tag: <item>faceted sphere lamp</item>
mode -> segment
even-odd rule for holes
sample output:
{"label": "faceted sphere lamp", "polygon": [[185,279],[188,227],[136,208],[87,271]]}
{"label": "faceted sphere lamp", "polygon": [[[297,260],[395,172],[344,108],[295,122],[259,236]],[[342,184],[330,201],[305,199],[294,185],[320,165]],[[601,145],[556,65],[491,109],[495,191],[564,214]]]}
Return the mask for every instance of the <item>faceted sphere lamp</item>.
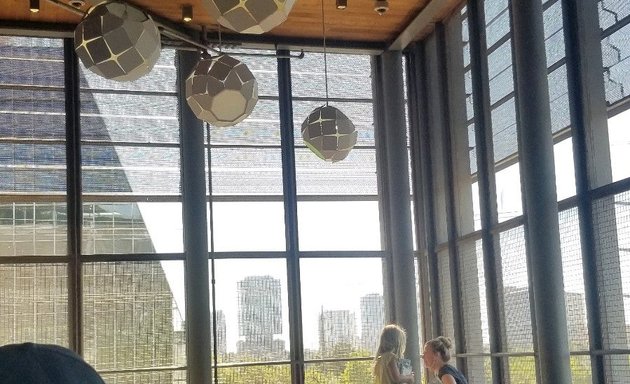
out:
{"label": "faceted sphere lamp", "polygon": [[244,63],[227,55],[223,54],[212,58],[208,57],[202,57],[191,74],[186,81],[186,98],[189,106],[198,118],[216,126],[222,127],[235,125],[246,118],[252,111],[258,100],[258,87],[256,79]]}
{"label": "faceted sphere lamp", "polygon": [[270,30],[284,22],[287,18],[296,0],[202,0],[205,6],[213,18],[220,24],[225,27],[240,33],[255,34],[261,34]]}
{"label": "faceted sphere lamp", "polygon": [[321,106],[312,111],[302,124],[302,136],[305,143],[317,156],[327,161],[336,162],[342,160],[346,157],[357,142],[357,132],[354,125],[346,115],[336,108],[331,106]]}
{"label": "faceted sphere lamp", "polygon": [[74,46],[77,54],[86,68],[105,78],[120,81],[133,81],[150,72],[160,56],[161,42],[159,30],[151,18],[141,10],[118,1],[113,1],[99,4],[91,9],[77,27],[74,33]]}

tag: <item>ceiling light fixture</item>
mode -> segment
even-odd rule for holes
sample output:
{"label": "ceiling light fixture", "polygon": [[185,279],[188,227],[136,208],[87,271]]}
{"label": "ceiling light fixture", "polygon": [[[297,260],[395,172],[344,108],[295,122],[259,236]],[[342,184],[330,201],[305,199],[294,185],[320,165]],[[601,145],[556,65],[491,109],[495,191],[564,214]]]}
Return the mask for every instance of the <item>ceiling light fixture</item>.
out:
{"label": "ceiling light fixture", "polygon": [[211,57],[205,52],[186,81],[186,100],[194,114],[200,119],[218,127],[232,126],[240,122],[250,115],[258,100],[258,85],[254,76],[244,63],[226,54]]}
{"label": "ceiling light fixture", "polygon": [[30,8],[29,8],[31,13],[38,13],[40,10],[40,4],[39,0],[30,0]]}
{"label": "ceiling light fixture", "polygon": [[336,8],[342,10],[346,9],[347,7],[347,0],[336,0]]}
{"label": "ceiling light fixture", "polygon": [[193,17],[193,9],[192,5],[183,5],[182,8],[182,21],[186,23],[190,23],[192,21]]}
{"label": "ceiling light fixture", "polygon": [[389,4],[387,0],[375,0],[374,5],[374,9],[378,14],[382,16],[383,15],[389,10]]}
{"label": "ceiling light fixture", "polygon": [[159,58],[161,47],[160,32],[150,16],[143,11],[120,1],[113,1],[99,4],[90,10],[76,28],[74,34],[74,46],[78,56],[83,64],[91,71],[105,78],[120,81],[133,81],[150,72]]}
{"label": "ceiling light fixture", "polygon": [[327,59],[325,25],[324,5],[322,0],[321,7],[322,17],[325,90],[326,104],[313,110],[307,117],[302,124],[301,131],[304,143],[313,153],[325,161],[336,162],[345,159],[356,143],[358,135],[354,125],[350,119],[338,109],[328,105],[328,98]]}
{"label": "ceiling light fixture", "polygon": [[84,0],[72,0],[68,3],[72,6],[76,8],[81,8],[86,5]]}
{"label": "ceiling light fixture", "polygon": [[215,20],[223,26],[239,33],[256,34],[262,34],[270,30],[284,22],[287,18],[296,0],[258,0],[254,1],[222,0],[202,0],[204,5]]}

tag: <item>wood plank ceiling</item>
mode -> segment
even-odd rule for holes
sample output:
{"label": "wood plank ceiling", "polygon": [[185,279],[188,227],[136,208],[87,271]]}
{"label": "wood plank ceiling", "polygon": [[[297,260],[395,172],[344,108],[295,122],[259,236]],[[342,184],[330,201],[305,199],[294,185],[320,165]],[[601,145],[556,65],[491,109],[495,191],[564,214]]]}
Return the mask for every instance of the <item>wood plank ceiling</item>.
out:
{"label": "wood plank ceiling", "polygon": [[[331,46],[360,46],[388,48],[399,36],[406,36],[404,45],[411,41],[419,39],[431,29],[434,23],[443,19],[458,9],[463,0],[389,0],[389,10],[383,16],[374,11],[374,0],[347,0],[347,8],[343,10],[337,9],[335,0],[296,0],[295,4],[288,18],[284,23],[267,33],[263,37],[255,35],[239,35],[222,29],[227,41],[260,42],[291,46],[298,42],[309,42],[314,46],[322,40],[322,1],[324,6],[326,39],[331,42]],[[40,13],[30,13],[28,0],[2,0],[0,10],[0,32],[5,34],[25,29],[59,30],[69,32],[81,19],[81,15],[70,11],[49,0],[40,0]],[[129,0],[128,3],[138,6],[166,21],[171,21],[181,30],[192,29],[201,30],[202,26],[211,32],[217,30],[217,24],[211,17],[200,0]],[[181,19],[183,5],[193,5],[193,22],[184,25]],[[86,0],[81,10],[86,11],[93,5],[98,4],[101,0]],[[55,0],[66,4],[71,0]]]}

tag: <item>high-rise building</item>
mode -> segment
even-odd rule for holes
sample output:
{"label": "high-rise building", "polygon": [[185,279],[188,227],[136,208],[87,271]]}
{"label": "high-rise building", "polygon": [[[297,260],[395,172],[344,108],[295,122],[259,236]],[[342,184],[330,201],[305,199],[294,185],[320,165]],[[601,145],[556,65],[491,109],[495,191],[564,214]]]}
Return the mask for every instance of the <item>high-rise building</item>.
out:
{"label": "high-rise building", "polygon": [[375,352],[378,345],[378,340],[382,328],[384,324],[384,297],[380,294],[375,293],[366,295],[360,298],[361,324],[361,346],[366,350],[373,353]]}
{"label": "high-rise building", "polygon": [[[216,315],[216,326],[217,348],[217,355],[224,355],[227,353],[226,334],[226,321],[224,312],[221,310],[217,310]],[[214,339],[213,344],[214,346]]]}
{"label": "high-rise building", "polygon": [[283,352],[285,348],[283,340],[274,340],[274,335],[282,334],[282,308],[281,285],[280,280],[269,276],[249,276],[237,283],[238,297],[238,315],[239,337],[245,338],[237,343],[237,352],[256,356],[266,356]]}
{"label": "high-rise building", "polygon": [[[507,333],[507,337],[509,345],[516,350],[521,351],[533,350],[533,333],[529,296],[529,291],[527,287],[518,288],[516,287],[508,286],[504,288],[504,299]],[[565,298],[567,329],[569,335],[570,347],[572,351],[583,350],[588,350],[588,334],[584,294],[572,292],[565,292]]]}
{"label": "high-rise building", "polygon": [[356,344],[356,325],[355,314],[348,310],[322,310],[319,321],[319,343],[322,356],[332,356],[335,350],[344,349],[352,349]]}

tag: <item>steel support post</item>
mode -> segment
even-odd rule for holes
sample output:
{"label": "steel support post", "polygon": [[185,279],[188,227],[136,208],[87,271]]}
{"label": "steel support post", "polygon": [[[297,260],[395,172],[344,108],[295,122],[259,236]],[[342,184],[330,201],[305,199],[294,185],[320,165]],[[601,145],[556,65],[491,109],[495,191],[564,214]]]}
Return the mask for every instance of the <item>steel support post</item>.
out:
{"label": "steel support post", "polygon": [[211,326],[209,292],[208,245],[205,166],[204,129],[202,121],[197,118],[187,104],[185,98],[185,81],[198,61],[200,55],[196,52],[181,51],[177,52],[178,67],[178,92],[181,150],[183,217],[184,239],[186,296],[187,369],[188,383],[210,384],[211,380]]}
{"label": "steel support post", "polygon": [[516,97],[518,112],[519,155],[526,222],[527,248],[535,313],[535,323],[541,379],[543,384],[569,384],[571,381],[562,262],[559,233],[558,208],[555,184],[555,174],[544,37],[542,3],[537,1],[511,1],[512,29],[516,83]]}
{"label": "steel support post", "polygon": [[415,372],[419,372],[418,324],[412,230],[410,193],[403,83],[402,56],[401,51],[389,51],[373,59],[373,73],[380,75],[372,81],[380,84],[374,88],[380,91],[375,97],[375,113],[378,118],[375,125],[377,145],[379,184],[384,196],[381,202],[381,214],[388,226],[385,230],[390,253],[385,264],[385,279],[394,279],[385,283],[391,290],[389,297],[390,316],[407,331],[408,342],[406,354],[412,361]]}

